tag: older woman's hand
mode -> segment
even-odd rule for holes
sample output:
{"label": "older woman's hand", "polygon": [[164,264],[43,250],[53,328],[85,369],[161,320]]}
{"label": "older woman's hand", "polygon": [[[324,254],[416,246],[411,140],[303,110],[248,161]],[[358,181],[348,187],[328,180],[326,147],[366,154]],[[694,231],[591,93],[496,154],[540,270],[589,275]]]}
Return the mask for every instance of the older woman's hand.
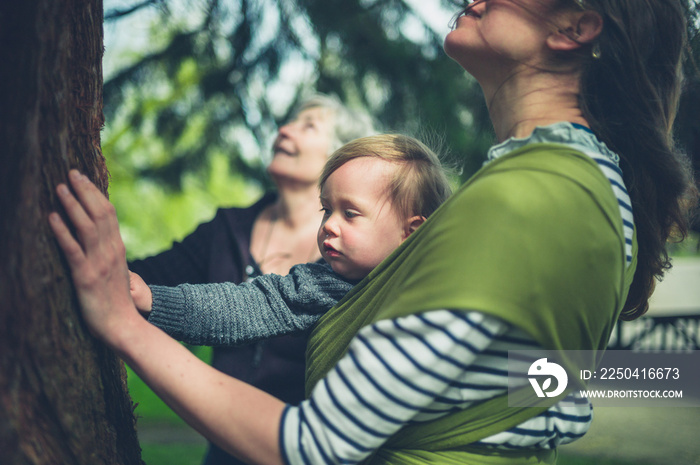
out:
{"label": "older woman's hand", "polygon": [[121,330],[128,330],[128,322],[135,316],[141,319],[131,299],[129,276],[125,255],[125,247],[120,235],[115,209],[107,199],[86,177],[72,169],[69,174],[70,183],[76,195],[73,195],[66,184],[60,184],[56,190],[59,198],[76,233],[75,238],[58,213],[54,212],[49,215],[49,222],[60,246],[64,252],[70,267],[83,315],[91,331],[117,349]]}

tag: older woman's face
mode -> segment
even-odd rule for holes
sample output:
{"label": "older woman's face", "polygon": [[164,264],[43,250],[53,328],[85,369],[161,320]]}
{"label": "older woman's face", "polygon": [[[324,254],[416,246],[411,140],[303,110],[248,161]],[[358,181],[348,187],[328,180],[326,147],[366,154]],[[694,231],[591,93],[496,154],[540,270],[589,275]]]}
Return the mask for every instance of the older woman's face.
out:
{"label": "older woman's face", "polygon": [[273,158],[268,168],[268,172],[277,182],[282,178],[302,183],[316,183],[330,152],[332,138],[333,116],[327,109],[317,107],[307,109],[301,112],[293,119],[280,128],[273,147]]}
{"label": "older woman's face", "polygon": [[542,58],[546,39],[552,28],[544,19],[555,0],[476,0],[458,18],[452,31],[446,36],[444,46],[446,53],[474,76],[483,84],[482,80],[497,79],[512,72],[514,66],[521,64],[535,65]]}

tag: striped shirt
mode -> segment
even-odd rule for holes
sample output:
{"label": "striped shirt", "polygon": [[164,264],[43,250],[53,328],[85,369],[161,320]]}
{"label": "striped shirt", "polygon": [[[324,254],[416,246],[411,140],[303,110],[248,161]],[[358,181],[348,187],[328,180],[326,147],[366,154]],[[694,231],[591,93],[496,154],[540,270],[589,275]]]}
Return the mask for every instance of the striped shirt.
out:
{"label": "striped shirt", "polygon": [[[426,422],[481,401],[506,393],[508,388],[508,350],[531,350],[539,347],[526,334],[498,319],[478,312],[464,312],[437,310],[390,320],[384,320],[363,328],[353,340],[346,355],[314,389],[310,398],[297,407],[288,406],[284,412],[281,429],[281,444],[284,458],[288,464],[359,463],[405,424]],[[587,400],[569,396],[567,400],[509,430],[481,440],[474,445],[506,449],[535,448],[553,448],[572,441],[584,435],[592,422],[592,409]]]}

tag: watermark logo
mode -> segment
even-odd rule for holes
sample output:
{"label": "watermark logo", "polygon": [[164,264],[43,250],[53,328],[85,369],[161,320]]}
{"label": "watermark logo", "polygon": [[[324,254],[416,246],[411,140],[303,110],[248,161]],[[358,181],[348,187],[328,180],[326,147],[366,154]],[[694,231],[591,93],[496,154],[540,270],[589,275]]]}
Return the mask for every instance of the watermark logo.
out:
{"label": "watermark logo", "polygon": [[596,351],[588,350],[508,350],[508,407],[550,407],[552,402],[578,408],[586,401],[605,407],[700,407],[700,350],[668,352],[617,350]]}
{"label": "watermark logo", "polygon": [[[563,393],[566,388],[568,381],[568,377],[566,372],[563,367],[553,362],[548,362],[546,358],[540,358],[531,365],[528,371],[529,380],[537,396],[541,398],[546,397],[554,397]],[[552,384],[552,378],[555,378],[557,382],[555,390],[549,391]],[[545,377],[544,382],[540,385],[539,379]]]}

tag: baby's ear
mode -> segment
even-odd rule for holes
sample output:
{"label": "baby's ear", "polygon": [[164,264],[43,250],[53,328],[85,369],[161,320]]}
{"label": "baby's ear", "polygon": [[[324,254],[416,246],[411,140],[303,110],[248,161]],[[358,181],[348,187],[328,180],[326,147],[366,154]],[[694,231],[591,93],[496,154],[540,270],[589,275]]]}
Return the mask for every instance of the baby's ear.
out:
{"label": "baby's ear", "polygon": [[425,217],[416,215],[407,219],[405,223],[404,229],[404,233],[403,238],[404,240],[414,232],[426,219]]}

